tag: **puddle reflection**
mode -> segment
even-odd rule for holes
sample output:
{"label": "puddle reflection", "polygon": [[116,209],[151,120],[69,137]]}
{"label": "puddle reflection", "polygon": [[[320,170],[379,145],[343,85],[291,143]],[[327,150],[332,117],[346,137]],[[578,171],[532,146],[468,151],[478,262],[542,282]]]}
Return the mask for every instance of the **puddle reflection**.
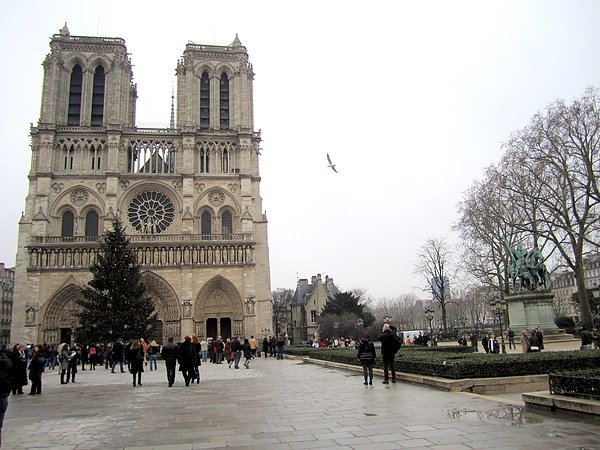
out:
{"label": "puddle reflection", "polygon": [[543,419],[536,415],[528,414],[524,407],[516,406],[505,406],[484,411],[476,410],[456,409],[446,410],[447,416],[457,419],[464,419],[482,422],[507,421],[513,426],[519,426],[525,424],[542,423]]}

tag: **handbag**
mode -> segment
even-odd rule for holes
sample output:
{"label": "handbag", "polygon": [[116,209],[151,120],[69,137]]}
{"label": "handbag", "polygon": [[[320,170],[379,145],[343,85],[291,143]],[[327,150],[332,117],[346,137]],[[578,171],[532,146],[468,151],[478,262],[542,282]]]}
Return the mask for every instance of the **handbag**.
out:
{"label": "handbag", "polygon": [[533,352],[539,351],[541,349],[537,346],[531,346],[530,349]]}

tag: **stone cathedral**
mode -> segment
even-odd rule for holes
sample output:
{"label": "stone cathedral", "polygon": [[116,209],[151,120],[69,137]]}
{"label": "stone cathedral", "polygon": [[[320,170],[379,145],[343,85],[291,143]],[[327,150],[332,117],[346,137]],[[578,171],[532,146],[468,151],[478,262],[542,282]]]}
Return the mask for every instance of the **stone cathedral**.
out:
{"label": "stone cathedral", "polygon": [[271,329],[271,298],[267,222],[260,194],[259,154],[260,133],[253,130],[253,69],[246,49],[237,38],[228,46],[188,44],[176,65],[176,109],[172,106],[169,128],[136,128],[136,86],[132,81],[132,64],[123,38],[72,36],[66,25],[51,38],[50,51],[43,63],[44,77],[39,123],[31,128],[32,158],[26,207],[19,223],[11,343],[71,343],[78,321],[80,288],[92,278],[88,267],[97,258],[98,242],[117,216],[121,219],[140,264],[147,295],[152,298],[160,321],[157,325],[164,343],[168,335],[178,339],[187,333],[205,337],[260,334],[261,329]]}

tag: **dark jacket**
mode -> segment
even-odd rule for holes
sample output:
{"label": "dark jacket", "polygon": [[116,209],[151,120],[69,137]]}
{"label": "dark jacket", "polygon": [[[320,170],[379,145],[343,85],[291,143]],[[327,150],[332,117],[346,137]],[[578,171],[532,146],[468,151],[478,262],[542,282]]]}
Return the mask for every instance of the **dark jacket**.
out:
{"label": "dark jacket", "polygon": [[393,358],[402,345],[398,337],[391,330],[387,330],[379,336],[379,341],[381,342],[382,354],[383,358]]}
{"label": "dark jacket", "polygon": [[251,358],[251,348],[249,342],[248,343],[247,340],[242,345],[243,354],[244,358],[249,359]]}
{"label": "dark jacket", "polygon": [[193,343],[189,340],[184,340],[179,347],[179,370],[182,371],[192,369],[196,367],[196,359],[197,357]]}
{"label": "dark jacket", "polygon": [[231,351],[233,352],[237,352],[242,350],[242,346],[240,342],[237,338],[234,338],[231,343]]}
{"label": "dark jacket", "polygon": [[12,364],[10,360],[7,356],[2,356],[4,357],[0,357],[0,397],[4,398],[8,397],[12,389],[14,373]]}
{"label": "dark jacket", "polygon": [[37,352],[33,354],[32,359],[29,365],[29,379],[33,381],[37,380],[41,380],[44,370],[46,361],[41,352]]}
{"label": "dark jacket", "polygon": [[376,350],[374,344],[371,340],[367,340],[363,339],[360,343],[358,349],[358,358],[361,364],[365,365],[374,364],[376,357]]}
{"label": "dark jacket", "polygon": [[162,359],[166,362],[173,362],[177,360],[178,358],[178,346],[173,342],[169,342],[163,346],[161,351],[161,355]]}
{"label": "dark jacket", "polygon": [[127,357],[130,362],[131,368],[132,373],[144,372],[144,354],[143,349],[141,346],[136,349],[131,349],[131,347],[128,347],[127,352]]}

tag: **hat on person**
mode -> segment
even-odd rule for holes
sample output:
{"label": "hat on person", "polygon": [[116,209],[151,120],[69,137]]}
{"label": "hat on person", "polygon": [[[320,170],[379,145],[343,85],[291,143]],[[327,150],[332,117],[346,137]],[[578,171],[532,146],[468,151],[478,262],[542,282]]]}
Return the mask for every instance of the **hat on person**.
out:
{"label": "hat on person", "polygon": [[189,335],[185,335],[187,336],[184,336],[184,340],[187,340],[185,341],[190,340],[191,340],[191,337]]}

